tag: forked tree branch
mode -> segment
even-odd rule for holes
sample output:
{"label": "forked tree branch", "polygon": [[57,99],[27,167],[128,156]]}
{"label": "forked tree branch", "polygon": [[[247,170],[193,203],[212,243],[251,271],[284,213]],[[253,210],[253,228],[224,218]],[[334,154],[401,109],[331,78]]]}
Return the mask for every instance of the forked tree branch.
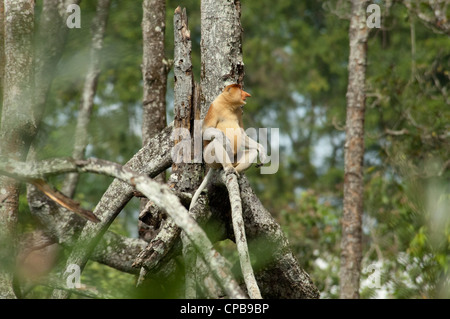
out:
{"label": "forked tree branch", "polygon": [[[74,247],[67,261],[67,265],[72,264],[79,265],[82,270],[89,259],[93,249],[111,224],[132,197],[135,189],[130,185],[116,178],[105,192],[95,208],[94,213],[102,222],[95,224],[89,223],[85,225],[81,232],[77,241],[73,246]],[[172,162],[170,151],[173,144],[171,138],[174,124],[170,124],[167,128],[155,136],[128,161],[124,166],[137,172],[153,177],[157,175],[169,167]],[[56,292],[54,297],[62,298],[67,297],[66,292],[62,292],[60,297]]]}
{"label": "forked tree branch", "polygon": [[29,163],[13,161],[8,161],[0,164],[0,173],[7,176],[20,179],[39,178],[45,175],[66,173],[71,172],[87,172],[101,174],[111,176],[121,180],[131,185],[141,192],[148,198],[156,203],[165,210],[185,233],[209,268],[215,279],[226,292],[230,298],[246,298],[244,294],[237,283],[232,276],[230,270],[223,266],[225,263],[222,256],[213,248],[212,244],[205,233],[190,215],[184,206],[180,203],[178,198],[173,194],[167,186],[158,184],[146,175],[137,173],[118,164],[98,159],[80,160],[67,159],[58,159]]}

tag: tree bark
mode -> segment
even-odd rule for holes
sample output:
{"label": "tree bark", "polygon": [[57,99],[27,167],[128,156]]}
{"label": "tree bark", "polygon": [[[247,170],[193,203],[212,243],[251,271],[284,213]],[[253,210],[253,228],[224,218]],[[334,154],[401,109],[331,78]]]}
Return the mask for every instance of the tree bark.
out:
{"label": "tree bark", "polygon": [[[143,62],[142,66],[143,84],[143,104],[142,127],[142,145],[146,145],[149,139],[164,129],[167,125],[166,112],[166,101],[167,79],[168,67],[164,52],[165,48],[165,27],[166,9],[165,0],[143,0],[142,6],[143,10],[142,28],[143,42]],[[139,220],[138,225],[140,238],[151,237],[152,234],[148,234],[147,228]],[[141,198],[141,212],[142,214],[148,201],[146,198]],[[162,183],[165,183],[165,173],[158,175],[155,179]]]}
{"label": "tree bark", "polygon": [[[133,196],[134,188],[120,180],[115,179],[105,192],[94,210],[94,214],[100,218],[101,222],[94,225],[90,224],[85,225],[75,246],[67,261],[67,265],[74,264],[78,265],[83,270],[94,248],[110,225],[128,202]],[[129,160],[125,166],[137,172],[147,174],[151,177],[154,177],[169,167],[172,163],[170,152],[173,144],[171,140],[173,126],[169,125],[166,129],[151,139],[148,144],[144,147]],[[69,297],[66,291],[59,292],[54,292],[54,297],[63,298]]]}
{"label": "tree bark", "polygon": [[[92,29],[92,40],[88,70],[86,75],[82,94],[82,98],[78,115],[75,136],[74,148],[72,154],[73,159],[83,159],[85,155],[85,150],[88,143],[88,127],[94,102],[100,70],[100,53],[102,49],[104,36],[109,12],[110,0],[99,0],[97,6],[96,15],[93,22]],[[72,173],[67,175],[64,181],[62,189],[62,193],[69,197],[73,197],[79,178],[79,174]]]}
{"label": "tree bark", "polygon": [[225,86],[229,84],[236,83],[243,84],[244,72],[244,65],[242,55],[242,28],[240,20],[241,10],[240,0],[229,1],[201,0],[201,88],[201,118],[204,118],[212,102],[222,91]]}
{"label": "tree bark", "polygon": [[[3,46],[0,46],[0,94],[2,94],[3,90],[4,70],[5,59],[4,42],[4,0],[0,0],[0,42]],[[0,117],[3,103],[3,99],[0,99]]]}
{"label": "tree bark", "polygon": [[[246,236],[249,241],[250,251],[260,256],[273,257],[266,260],[266,267],[254,270],[263,298],[319,298],[319,293],[307,274],[299,265],[289,248],[287,240],[278,225],[264,208],[252,190],[245,177],[241,177],[239,181],[241,186],[241,193]],[[244,67],[242,51],[242,28],[240,20],[241,8],[240,1],[225,1],[201,0],[201,7],[201,115],[203,119],[211,103],[226,85],[233,83],[243,84],[244,74]],[[219,183],[208,187],[209,203],[213,216],[226,216],[230,208],[226,189],[224,187],[226,180],[222,179]],[[229,226],[231,222],[225,218],[224,222],[229,233],[228,237],[233,239],[234,235]],[[253,243],[264,241],[263,245],[256,245]]]}
{"label": "tree bark", "polygon": [[340,287],[340,298],[351,299],[359,298],[359,285],[361,268],[362,248],[362,238],[363,190],[364,127],[365,97],[365,82],[367,51],[367,39],[369,30],[366,24],[366,11],[367,1],[352,0],[352,14],[350,22],[349,36],[350,50],[348,70],[349,76],[347,91],[346,139],[344,148],[345,154],[344,198],[343,205],[341,252]]}
{"label": "tree bark", "polygon": [[[176,131],[174,138],[174,146],[176,150],[178,142],[190,142],[192,151],[189,158],[186,154],[176,154],[184,156],[182,158],[177,156],[178,160],[172,164],[172,172],[170,182],[173,187],[182,192],[193,192],[201,181],[201,165],[190,162],[196,158],[201,160],[201,149],[195,149],[192,137],[201,134],[201,126],[195,127],[193,122],[199,119],[200,115],[200,106],[198,102],[199,88],[194,82],[191,54],[192,47],[186,11],[179,7],[175,10],[174,19],[174,127]],[[185,131],[189,136],[184,136]]]}
{"label": "tree bark", "polygon": [[[229,270],[225,265],[226,263],[223,258],[215,249],[205,233],[202,229],[188,213],[187,209],[181,205],[180,201],[169,189],[167,185],[161,185],[150,178],[145,174],[138,173],[130,169],[115,163],[97,159],[82,160],[64,159],[54,159],[56,160],[41,161],[32,165],[30,163],[9,161],[5,163],[0,163],[0,174],[22,179],[36,178],[43,175],[54,174],[59,174],[73,171],[103,174],[117,178],[135,188],[165,210],[185,233],[203,259],[217,281],[227,293],[230,298],[245,298],[245,296]],[[57,290],[52,297],[66,297],[66,291]],[[84,250],[94,247],[81,247]]]}
{"label": "tree bark", "polygon": [[151,137],[163,130],[167,126],[166,113],[166,99],[165,99],[167,83],[167,72],[168,68],[164,53],[165,21],[166,11],[165,4],[165,0],[143,0],[143,18],[142,22],[143,40],[143,62],[142,66],[143,82],[143,115],[142,134],[143,146],[147,143]]}
{"label": "tree bark", "polygon": [[[53,230],[45,233],[51,237],[44,240],[52,240],[74,247],[65,265],[77,264],[83,269],[89,257],[127,272],[138,272],[131,265],[134,256],[146,246],[143,241],[126,238],[107,232],[109,226],[132,196],[135,187],[164,209],[170,217],[165,225],[173,225],[174,229],[166,231],[171,237],[164,242],[169,248],[163,247],[166,253],[172,247],[169,258],[173,264],[173,255],[180,252],[180,236],[186,256],[195,256],[190,262],[191,271],[203,264],[203,274],[196,274],[187,286],[191,292],[196,289],[195,283],[210,275],[219,286],[210,285],[205,289],[207,297],[223,295],[218,286],[232,298],[245,297],[231,275],[230,268],[225,261],[213,248],[211,241],[225,238],[227,227],[229,239],[241,236],[230,231],[232,223],[227,216],[230,200],[225,187],[226,181],[223,176],[207,193],[213,193],[215,203],[211,206],[205,205],[206,197],[202,196],[190,215],[174,194],[185,194],[194,190],[201,178],[201,165],[175,163],[169,187],[156,184],[147,176],[154,177],[172,164],[171,151],[175,142],[171,139],[174,126],[169,126],[148,141],[145,145],[123,168],[118,165],[110,165],[97,160],[68,162],[63,160],[42,162],[46,171],[40,170],[39,165],[25,164],[15,173],[23,177],[27,168],[32,176],[54,172],[85,171],[105,173],[117,177],[102,197],[94,212],[102,221],[98,224],[82,221],[68,213],[62,227],[58,228],[58,216],[47,203],[40,205],[30,186],[29,198],[32,211],[43,216],[41,221],[55,224]],[[202,90],[193,82],[190,56],[190,36],[185,13],[176,12],[175,31],[180,42],[175,44],[175,128],[186,128],[194,136],[193,120],[203,117],[211,102],[228,83],[243,83],[244,71],[241,40],[242,30],[240,22],[240,0],[224,1],[203,0],[202,5]],[[280,227],[260,203],[244,176],[238,180],[242,189],[240,195],[235,182],[231,196],[233,204],[242,198],[243,222],[238,220],[245,230],[251,252],[258,256],[256,275],[262,296],[272,298],[318,298],[318,293],[307,274],[302,270],[289,248],[288,243]],[[223,218],[222,223],[211,221],[215,228],[209,239],[198,225],[206,222],[211,216],[218,219]],[[71,291],[56,289],[52,295],[56,298],[66,298]],[[11,167],[3,166],[3,174],[11,174]],[[158,271],[168,263],[166,258],[159,266]],[[143,17],[143,32],[152,31],[147,29]],[[59,0],[58,10],[64,9],[60,5],[66,2]],[[160,33],[161,24],[152,30]],[[153,1],[144,1],[144,10],[146,5],[150,5]],[[48,0],[44,3],[56,3],[56,0]],[[152,102],[146,99],[144,92],[144,104]],[[192,247],[197,253],[192,255]],[[143,66],[144,82],[146,78]]]}
{"label": "tree bark", "polygon": [[[22,0],[18,1],[6,0],[4,4],[4,56],[5,60],[3,90],[3,102],[0,129],[0,162],[9,157],[18,160],[25,160],[30,143],[37,131],[37,125],[32,102],[34,87],[33,68],[34,0]],[[1,176],[0,181],[0,242],[7,243],[2,245],[0,253],[2,261],[0,273],[0,296],[7,298],[14,298],[15,296],[12,290],[12,271],[14,263],[15,249],[17,244],[16,231],[16,225],[18,220],[19,184],[14,180]]]}
{"label": "tree bark", "polygon": [[[193,193],[201,180],[202,165],[190,163],[195,155],[175,151],[180,147],[188,143],[192,151],[194,147],[192,136],[200,133],[195,131],[194,120],[200,117],[198,97],[199,88],[194,82],[191,57],[191,42],[186,11],[178,7],[174,13],[174,111],[175,115],[174,122],[174,149],[173,154],[176,159],[172,165],[172,173],[168,183],[170,188],[177,192]],[[157,235],[152,239],[147,247],[136,259],[135,266],[142,267],[139,283],[144,279],[148,272],[152,271],[167,254],[174,244],[180,234],[180,230],[172,219],[168,217],[162,224]],[[161,209],[152,204],[152,214],[147,212],[142,216],[143,220],[160,219]],[[185,271],[187,282],[195,269]],[[191,260],[195,262],[195,258],[184,258]],[[201,158],[201,150],[198,151]],[[188,248],[183,250],[192,251]],[[189,244],[188,240],[183,242]],[[186,263],[185,267],[190,268]]]}
{"label": "tree bark", "polygon": [[34,1],[25,0],[17,1],[10,1],[6,0],[4,4],[5,9],[4,36],[4,45],[5,65],[4,72],[3,105],[1,123],[0,140],[1,146],[0,151],[2,156],[8,156],[18,159],[23,159],[26,155],[30,142],[36,133],[37,127],[32,101],[34,89],[33,54],[34,10]]}
{"label": "tree bark", "polygon": [[[79,216],[60,206],[37,190],[35,186],[29,185],[27,192],[27,199],[31,213],[41,226],[42,232],[52,243],[56,243],[63,247],[69,248],[76,244],[78,235],[87,221]],[[131,266],[135,257],[146,245],[145,241],[138,239],[127,238],[109,231],[108,230],[102,238],[92,253],[91,259],[124,272],[133,273],[137,273],[137,269]],[[27,160],[30,161],[30,155]]]}

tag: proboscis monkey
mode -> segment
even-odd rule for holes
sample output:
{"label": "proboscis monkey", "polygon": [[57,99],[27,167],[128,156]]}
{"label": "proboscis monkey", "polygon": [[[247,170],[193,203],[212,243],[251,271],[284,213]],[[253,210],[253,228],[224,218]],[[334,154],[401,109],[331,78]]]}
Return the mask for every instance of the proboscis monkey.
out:
{"label": "proboscis monkey", "polygon": [[[251,96],[249,93],[245,92],[239,84],[232,84],[225,87],[223,91],[212,103],[205,117],[202,128],[204,143],[204,150],[203,157],[207,165],[213,169],[220,169],[222,166],[226,172],[233,172],[238,173],[244,171],[250,167],[255,160],[259,152],[261,162],[264,163],[266,158],[266,153],[264,147],[259,143],[250,138],[244,131],[242,116],[242,108],[246,103],[246,98]],[[211,175],[211,168],[194,195],[190,205],[190,209],[193,207],[201,192],[205,187]],[[227,138],[227,141],[223,141],[223,132]]]}

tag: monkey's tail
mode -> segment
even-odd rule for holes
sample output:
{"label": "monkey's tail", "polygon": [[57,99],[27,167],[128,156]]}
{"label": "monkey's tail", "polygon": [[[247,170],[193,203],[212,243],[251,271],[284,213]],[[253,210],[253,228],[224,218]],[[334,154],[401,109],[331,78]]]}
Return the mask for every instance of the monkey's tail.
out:
{"label": "monkey's tail", "polygon": [[209,179],[212,174],[213,169],[211,167],[203,180],[201,184],[196,191],[192,199],[189,207],[189,211],[190,211],[196,202],[202,191],[206,186]]}

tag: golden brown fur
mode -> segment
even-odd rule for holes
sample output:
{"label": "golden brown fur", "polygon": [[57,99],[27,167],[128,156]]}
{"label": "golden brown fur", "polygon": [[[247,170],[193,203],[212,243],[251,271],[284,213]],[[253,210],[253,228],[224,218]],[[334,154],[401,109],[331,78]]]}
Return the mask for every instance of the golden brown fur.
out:
{"label": "golden brown fur", "polygon": [[[201,192],[205,187],[213,169],[219,169],[223,167],[227,173],[233,172],[239,175],[239,172],[244,171],[249,168],[256,159],[259,152],[262,163],[265,159],[265,151],[263,146],[250,138],[244,131],[241,106],[245,105],[247,97],[251,96],[249,93],[245,92],[239,84],[227,85],[223,91],[212,103],[207,113],[203,123],[202,131],[204,139],[204,160],[211,168],[192,198],[190,209],[193,207]],[[223,131],[232,144],[232,154],[227,154],[226,147],[222,141]]]}
{"label": "golden brown fur", "polygon": [[[241,106],[246,104],[246,98],[251,96],[250,94],[242,90],[241,85],[237,84],[227,85],[223,91],[212,103],[205,117],[202,130],[204,132],[208,127],[216,128],[224,132],[233,143],[234,148],[233,151],[236,156],[237,151],[241,146],[241,136],[240,129],[243,128],[242,111]],[[209,141],[204,141],[204,148],[209,144]],[[227,134],[227,128],[229,129]]]}

